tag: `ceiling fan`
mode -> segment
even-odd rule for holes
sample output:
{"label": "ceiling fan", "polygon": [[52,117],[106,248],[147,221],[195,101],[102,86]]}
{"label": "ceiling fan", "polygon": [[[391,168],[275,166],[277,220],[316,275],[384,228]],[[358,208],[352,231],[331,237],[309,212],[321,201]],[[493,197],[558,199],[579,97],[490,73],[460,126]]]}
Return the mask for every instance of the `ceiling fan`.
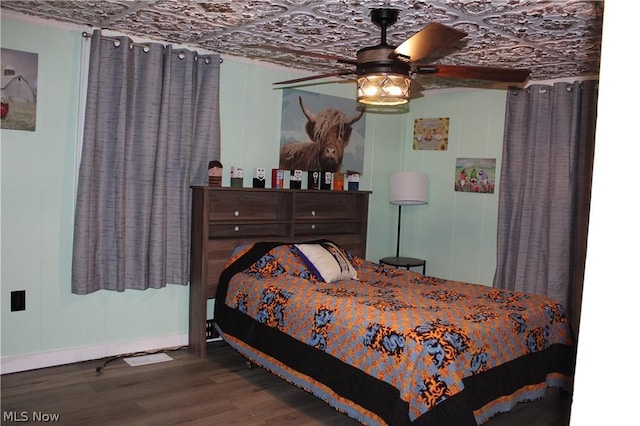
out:
{"label": "ceiling fan", "polygon": [[355,66],[355,69],[340,69],[336,71],[272,83],[278,85],[291,84],[330,77],[355,75],[357,82],[357,99],[360,103],[372,105],[399,105],[408,102],[413,93],[418,93],[422,88],[414,78],[415,74],[431,74],[438,77],[489,81],[511,83],[521,83],[527,80],[530,73],[529,69],[432,64],[420,62],[436,52],[453,45],[466,36],[466,32],[435,22],[431,23],[396,47],[386,44],[387,28],[397,22],[399,10],[390,8],[373,8],[371,12],[371,21],[381,29],[381,39],[378,45],[361,48],[357,53],[355,60],[331,55],[300,51],[274,46],[260,46],[275,50],[335,61],[339,63]]}

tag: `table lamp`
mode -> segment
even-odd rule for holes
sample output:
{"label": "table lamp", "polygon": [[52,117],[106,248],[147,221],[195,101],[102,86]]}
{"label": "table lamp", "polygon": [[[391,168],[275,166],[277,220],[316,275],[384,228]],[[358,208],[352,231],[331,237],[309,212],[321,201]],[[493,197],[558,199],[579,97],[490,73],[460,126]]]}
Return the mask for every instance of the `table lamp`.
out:
{"label": "table lamp", "polygon": [[391,175],[390,184],[390,204],[398,204],[398,218],[397,241],[396,257],[399,257],[401,222],[401,209],[403,205],[415,205],[428,203],[428,178],[427,174],[419,172],[399,172]]}

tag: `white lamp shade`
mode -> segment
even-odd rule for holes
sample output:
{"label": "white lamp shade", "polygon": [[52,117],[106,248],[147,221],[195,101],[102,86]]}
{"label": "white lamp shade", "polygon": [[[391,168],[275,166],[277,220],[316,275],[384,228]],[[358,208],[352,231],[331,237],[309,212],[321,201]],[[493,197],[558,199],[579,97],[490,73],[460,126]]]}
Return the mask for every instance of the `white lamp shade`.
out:
{"label": "white lamp shade", "polygon": [[428,178],[427,174],[419,172],[402,172],[391,175],[390,184],[390,203],[401,205],[411,205],[428,203]]}

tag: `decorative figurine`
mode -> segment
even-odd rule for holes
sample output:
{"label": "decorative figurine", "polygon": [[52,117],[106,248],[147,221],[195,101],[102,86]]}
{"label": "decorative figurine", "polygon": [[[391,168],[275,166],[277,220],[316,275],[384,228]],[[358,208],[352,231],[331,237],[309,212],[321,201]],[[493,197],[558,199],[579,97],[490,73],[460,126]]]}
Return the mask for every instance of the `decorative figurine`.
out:
{"label": "decorative figurine", "polygon": [[209,162],[208,168],[209,182],[209,186],[216,187],[222,187],[222,181],[223,165],[219,161],[215,160]]}
{"label": "decorative figurine", "polygon": [[254,172],[253,181],[253,188],[265,188],[266,178],[266,172],[264,168],[255,168]]}
{"label": "decorative figurine", "polygon": [[347,173],[348,186],[348,190],[351,191],[358,191],[359,189],[359,184],[360,174],[357,172],[351,172],[351,171]]}
{"label": "decorative figurine", "polygon": [[308,171],[308,189],[316,190],[320,189],[320,181],[321,171]]}
{"label": "decorative figurine", "polygon": [[323,190],[331,190],[332,186],[332,181],[333,173],[329,171],[322,171],[321,174],[321,178],[320,189]]}
{"label": "decorative figurine", "polygon": [[244,172],[242,167],[236,167],[232,166],[231,169],[231,186],[234,187],[243,188]]}
{"label": "decorative figurine", "polygon": [[344,173],[336,172],[333,175],[333,190],[337,190],[340,191],[344,190],[344,180],[345,178]]}
{"label": "decorative figurine", "polygon": [[284,170],[280,169],[272,169],[272,176],[271,187],[280,189],[284,188]]}
{"label": "decorative figurine", "polygon": [[303,175],[303,171],[301,170],[291,170],[290,173],[290,178],[289,187],[292,189],[301,189],[302,185]]}

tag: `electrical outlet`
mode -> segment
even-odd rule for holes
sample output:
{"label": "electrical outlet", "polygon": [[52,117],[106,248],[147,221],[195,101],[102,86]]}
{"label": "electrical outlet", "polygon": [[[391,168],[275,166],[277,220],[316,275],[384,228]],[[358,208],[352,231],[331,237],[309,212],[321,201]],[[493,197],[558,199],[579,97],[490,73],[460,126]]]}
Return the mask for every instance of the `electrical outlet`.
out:
{"label": "electrical outlet", "polygon": [[11,311],[22,311],[26,310],[26,290],[22,290],[18,291],[11,291]]}

